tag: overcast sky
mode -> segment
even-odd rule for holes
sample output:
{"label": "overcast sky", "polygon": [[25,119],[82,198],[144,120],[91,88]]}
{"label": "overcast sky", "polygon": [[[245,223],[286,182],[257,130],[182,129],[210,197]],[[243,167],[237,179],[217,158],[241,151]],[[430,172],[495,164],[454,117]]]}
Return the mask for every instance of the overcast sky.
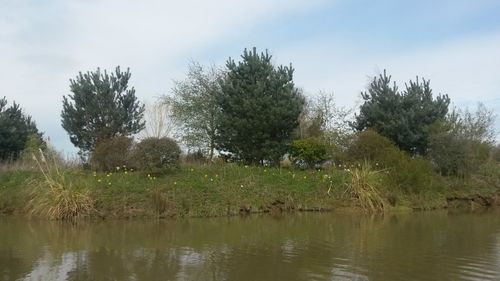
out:
{"label": "overcast sky", "polygon": [[[294,64],[296,85],[310,95],[322,91],[333,92],[339,105],[352,106],[359,100],[359,93],[366,88],[369,78],[386,69],[400,85],[418,75],[430,80],[434,93],[447,93],[458,107],[474,106],[480,101],[500,115],[500,1],[493,0],[433,1],[365,1],[263,0],[241,1],[232,0],[210,1],[125,1],[59,0],[47,1],[0,0],[0,82],[2,93],[11,102],[15,99],[37,122],[38,126],[59,150],[76,152],[59,122],[63,95],[69,94],[69,80],[82,71],[94,70],[98,67],[111,70],[119,65],[123,68],[130,67],[132,75],[131,83],[141,101],[150,101],[170,91],[172,80],[183,79],[191,60],[222,65],[228,57],[238,58],[244,48],[256,47],[260,50],[268,49],[277,64]],[[500,118],[495,126],[500,132]]]}

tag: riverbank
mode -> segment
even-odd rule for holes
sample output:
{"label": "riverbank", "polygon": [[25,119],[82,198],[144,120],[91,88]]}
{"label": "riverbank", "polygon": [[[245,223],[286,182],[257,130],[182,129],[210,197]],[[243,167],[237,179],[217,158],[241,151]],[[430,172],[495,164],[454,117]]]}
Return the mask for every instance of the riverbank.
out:
{"label": "riverbank", "polygon": [[[70,170],[53,175],[35,171],[5,171],[0,174],[0,214],[17,214],[62,219],[81,217],[100,218],[165,218],[229,216],[253,213],[273,213],[303,211],[326,211],[346,209],[363,209],[356,196],[351,196],[345,191],[351,183],[354,167],[307,170],[246,166],[229,164],[211,165],[183,165],[168,175],[157,177],[140,173],[121,167],[110,173],[101,173],[79,170]],[[386,211],[442,209],[459,207],[476,208],[500,204],[500,184],[498,179],[476,177],[468,179],[452,179],[442,178],[434,182],[432,188],[415,192],[408,192],[411,188],[390,186],[390,180],[383,180],[379,183],[378,189],[382,199],[386,202]]]}

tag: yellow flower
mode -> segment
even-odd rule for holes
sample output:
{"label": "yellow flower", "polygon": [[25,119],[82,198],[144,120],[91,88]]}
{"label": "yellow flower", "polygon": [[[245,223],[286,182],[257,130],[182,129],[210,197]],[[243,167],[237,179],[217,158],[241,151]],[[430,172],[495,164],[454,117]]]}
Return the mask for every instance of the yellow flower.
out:
{"label": "yellow flower", "polygon": [[307,176],[302,177],[305,179],[307,179]]}
{"label": "yellow flower", "polygon": [[98,179],[98,182],[101,182],[101,179]]}
{"label": "yellow flower", "polygon": [[127,174],[127,171],[125,171],[124,174]]}
{"label": "yellow flower", "polygon": [[177,185],[177,182],[174,182],[174,185]]}

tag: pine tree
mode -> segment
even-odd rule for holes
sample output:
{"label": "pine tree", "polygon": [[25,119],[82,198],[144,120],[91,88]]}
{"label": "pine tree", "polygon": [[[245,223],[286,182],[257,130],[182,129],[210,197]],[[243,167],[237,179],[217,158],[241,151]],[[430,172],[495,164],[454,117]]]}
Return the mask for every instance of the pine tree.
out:
{"label": "pine tree", "polygon": [[379,76],[374,78],[369,87],[367,92],[361,93],[364,103],[360,106],[360,111],[353,126],[356,130],[361,131],[369,128],[390,139],[402,149],[412,154],[417,154],[422,155],[427,153],[429,138],[429,131],[431,124],[446,117],[450,100],[447,95],[438,95],[434,100],[429,80],[424,80],[420,81],[418,77],[415,81],[410,81],[406,86],[405,90],[400,93],[395,83],[391,86],[391,76],[387,76],[385,69],[384,73]]}
{"label": "pine tree", "polygon": [[72,94],[63,97],[62,126],[68,133],[73,144],[80,149],[80,154],[84,160],[94,148],[97,143],[118,136],[128,136],[137,133],[145,127],[143,116],[145,108],[136,98],[134,88],[128,88],[128,82],[131,76],[129,69],[125,72],[121,72],[118,66],[113,74],[109,75],[105,70],[103,74],[99,68],[94,72],[80,73],[74,80],[70,79],[70,89]]}
{"label": "pine tree", "polygon": [[252,51],[243,50],[242,61],[237,63],[230,58],[226,64],[228,72],[221,84],[222,90],[216,100],[220,110],[217,120],[217,144],[219,150],[229,152],[237,159],[250,163],[262,163],[265,159],[276,164],[285,153],[293,131],[298,125],[298,118],[304,106],[304,98],[293,83],[293,66],[281,66],[275,67],[271,62],[271,57],[267,52],[258,54],[255,47]]}

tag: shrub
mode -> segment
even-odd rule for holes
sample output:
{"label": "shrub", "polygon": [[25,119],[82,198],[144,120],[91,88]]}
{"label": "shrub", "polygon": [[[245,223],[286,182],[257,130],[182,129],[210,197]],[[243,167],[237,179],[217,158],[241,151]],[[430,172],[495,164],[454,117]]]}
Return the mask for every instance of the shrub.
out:
{"label": "shrub", "polygon": [[98,143],[95,148],[91,155],[90,163],[92,168],[96,170],[103,171],[111,171],[119,167],[126,166],[130,166],[130,158],[132,143],[132,139],[123,136],[113,138],[104,140]]}
{"label": "shrub", "polygon": [[297,164],[298,163],[305,162],[309,168],[313,168],[315,164],[317,164],[327,159],[327,147],[324,142],[317,138],[305,138],[307,139],[297,140],[293,141],[290,148],[290,155],[293,162]]}
{"label": "shrub", "polygon": [[405,191],[416,192],[435,187],[437,180],[436,174],[433,170],[431,163],[427,160],[421,157],[410,157],[410,155],[402,151],[388,139],[371,130],[358,133],[355,137],[353,142],[348,149],[347,154],[348,159],[352,162],[359,163],[366,161],[373,163],[379,168],[386,169],[388,174],[389,185],[394,188],[401,189]]}
{"label": "shrub", "polygon": [[376,163],[383,168],[391,168],[398,164],[406,155],[392,142],[387,138],[380,135],[376,132],[371,130],[366,130],[356,134],[353,141],[346,151],[347,159],[351,162],[364,162],[365,160]]}
{"label": "shrub", "polygon": [[164,174],[178,167],[179,163],[179,159],[181,151],[178,145],[174,140],[164,137],[166,138],[147,138],[138,143],[135,148],[133,153],[134,163],[138,169],[146,173],[157,175]]}
{"label": "shrub", "polygon": [[68,180],[64,175],[56,161],[56,160],[45,156],[41,150],[38,158],[33,153],[33,158],[43,176],[41,179],[33,180],[30,184],[34,187],[30,194],[30,199],[27,205],[28,210],[31,215],[36,215],[50,219],[61,220],[74,220],[80,218],[92,216],[96,211],[94,207],[94,200],[87,189],[76,187],[71,180]]}

